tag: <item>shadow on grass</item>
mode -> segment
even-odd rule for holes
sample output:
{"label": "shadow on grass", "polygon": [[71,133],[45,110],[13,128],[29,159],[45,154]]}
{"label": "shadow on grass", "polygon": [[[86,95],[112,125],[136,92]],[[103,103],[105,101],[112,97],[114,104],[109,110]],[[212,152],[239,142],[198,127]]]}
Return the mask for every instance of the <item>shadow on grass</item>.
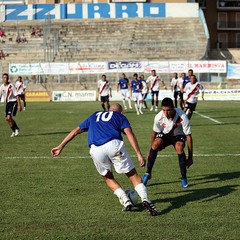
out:
{"label": "shadow on grass", "polygon": [[56,135],[67,134],[71,131],[66,131],[68,132],[54,132],[40,133],[26,134],[19,134],[21,135],[17,136],[18,138],[20,137],[33,136],[37,136],[35,135],[40,136]]}
{"label": "shadow on grass", "polygon": [[[196,189],[191,189],[192,186],[211,183],[215,182],[219,182],[224,183],[224,181],[235,179],[239,179],[240,175],[240,172],[229,172],[227,173],[211,174],[204,176],[197,176],[194,178],[188,178],[197,181],[201,181],[201,182],[194,184],[190,185],[189,188],[184,191],[185,195],[157,200],[154,202],[170,202],[171,206],[161,211],[161,215],[166,214],[175,209],[181,208],[183,206],[190,202],[199,201],[207,202],[227,195],[237,190],[235,189],[240,186],[238,185],[227,185],[219,187],[204,188]],[[175,192],[178,194],[183,193],[183,191],[178,191],[180,192]],[[165,184],[176,183],[174,182],[171,182],[167,183],[162,183]],[[157,184],[152,184],[155,185],[159,185]],[[163,192],[160,194],[164,194]]]}
{"label": "shadow on grass", "polygon": [[166,214],[175,209],[176,209],[180,208],[184,206],[188,203],[196,201],[201,201],[199,200],[206,202],[225,196],[235,191],[236,191],[236,187],[238,187],[238,185],[228,185],[224,186],[215,188],[206,188],[190,190],[187,190],[185,195],[171,198],[166,198],[162,200],[156,201],[157,202],[170,202],[172,206],[170,206],[160,212],[161,215]]}

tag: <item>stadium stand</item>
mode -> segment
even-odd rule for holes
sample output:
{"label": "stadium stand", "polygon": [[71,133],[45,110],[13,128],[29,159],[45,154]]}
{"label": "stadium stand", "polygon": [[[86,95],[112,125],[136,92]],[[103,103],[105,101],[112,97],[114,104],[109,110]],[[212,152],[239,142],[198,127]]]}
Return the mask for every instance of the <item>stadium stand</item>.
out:
{"label": "stadium stand", "polygon": [[[1,27],[5,29],[6,36],[6,40],[2,47],[3,51],[7,54],[6,60],[2,61],[2,71],[8,71],[8,63],[15,63],[56,62],[100,61],[133,61],[174,60],[197,60],[204,59],[206,52],[207,42],[200,18],[134,18],[132,19],[92,19],[70,20],[49,20],[27,21],[21,21],[21,24],[16,25],[16,23],[11,21],[4,22]],[[32,27],[40,27],[43,31],[43,37],[31,37]],[[18,33],[24,34],[29,43],[23,43],[17,44],[15,40]]]}

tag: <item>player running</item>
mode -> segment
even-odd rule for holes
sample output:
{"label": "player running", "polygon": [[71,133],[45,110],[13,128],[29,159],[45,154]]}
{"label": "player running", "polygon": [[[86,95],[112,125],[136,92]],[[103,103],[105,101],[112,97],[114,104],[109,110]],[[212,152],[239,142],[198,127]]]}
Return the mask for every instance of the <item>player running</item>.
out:
{"label": "player running", "polygon": [[104,178],[107,185],[118,198],[121,203],[123,203],[123,211],[131,211],[133,206],[129,198],[126,193],[115,179],[113,175],[112,168],[114,167],[117,173],[124,173],[128,177],[142,201],[143,207],[147,209],[151,216],[155,216],[159,214],[154,204],[148,200],[147,190],[142,182],[130,157],[126,150],[121,133],[125,133],[138,158],[139,163],[141,168],[145,166],[145,160],[140,150],[137,140],[129,122],[126,117],[122,113],[122,106],[116,103],[111,105],[109,111],[98,111],[90,116],[77,127],[70,132],[59,145],[51,150],[52,157],[58,156],[67,143],[71,141],[77,135],[88,131],[88,144],[90,148],[90,153],[98,173]]}
{"label": "player running", "polygon": [[20,99],[17,94],[17,91],[15,87],[12,83],[9,82],[9,76],[6,72],[2,75],[2,79],[3,83],[0,87],[0,98],[1,100],[2,96],[6,104],[6,108],[5,110],[6,112],[5,119],[8,124],[12,130],[11,138],[16,136],[19,135],[19,128],[16,122],[16,121],[11,117],[16,116],[17,110],[20,111],[22,110],[21,106]]}
{"label": "player running", "polygon": [[127,79],[125,73],[123,73],[122,72],[121,77],[118,81],[117,86],[117,91],[119,91],[119,87],[122,95],[122,99],[123,105],[126,111],[127,108],[126,103],[126,99],[128,102],[129,108],[132,109],[130,96],[130,92],[129,88],[130,84],[128,78]]}

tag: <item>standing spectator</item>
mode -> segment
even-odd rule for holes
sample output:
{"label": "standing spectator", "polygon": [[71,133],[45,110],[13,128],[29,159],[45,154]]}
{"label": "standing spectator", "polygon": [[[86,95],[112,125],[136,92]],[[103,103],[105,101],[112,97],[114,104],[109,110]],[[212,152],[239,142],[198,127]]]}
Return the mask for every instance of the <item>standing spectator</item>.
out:
{"label": "standing spectator", "polygon": [[0,29],[0,39],[1,43],[2,43],[6,42],[4,41],[4,37],[6,37],[5,33],[3,29]]}
{"label": "standing spectator", "polygon": [[198,99],[198,96],[201,91],[202,96],[202,100],[204,100],[204,89],[203,85],[198,82],[196,77],[195,75],[191,75],[190,78],[190,82],[185,85],[184,92],[186,97],[184,107],[184,113],[185,111],[189,119],[191,119],[193,111],[195,111]]}
{"label": "standing spectator", "polygon": [[119,91],[119,87],[122,95],[122,99],[123,105],[126,111],[127,107],[125,102],[127,99],[129,107],[131,109],[132,109],[130,96],[129,85],[130,85],[129,82],[128,77],[127,79],[125,73],[123,73],[122,72],[121,77],[118,81],[117,86],[117,91]]}
{"label": "standing spectator", "polygon": [[131,82],[131,97],[135,103],[135,107],[137,114],[137,115],[142,114],[143,114],[142,109],[143,98],[142,95],[142,84],[140,80],[138,79],[138,75],[136,72],[134,75],[133,73],[133,78]]}
{"label": "standing spectator", "polygon": [[21,105],[19,97],[17,95],[17,91],[15,87],[12,83],[9,82],[9,76],[6,72],[2,75],[2,79],[3,83],[0,87],[0,99],[3,97],[6,104],[6,112],[5,119],[8,124],[12,130],[11,138],[16,136],[19,135],[19,128],[17,124],[12,117],[15,116],[16,116],[17,110],[19,111],[23,110],[21,109]]}
{"label": "standing spectator", "polygon": [[[103,109],[104,110],[108,109],[108,111],[110,107],[109,98],[110,97],[112,97],[112,91],[110,83],[107,79],[105,74],[103,74],[101,79],[98,82],[98,99],[100,95],[100,97],[101,105]],[[106,103],[106,107],[105,105]]]}
{"label": "standing spectator", "polygon": [[113,166],[118,174],[124,173],[128,177],[142,201],[143,207],[147,209],[150,215],[154,216],[158,215],[158,211],[152,202],[148,200],[147,190],[142,182],[130,157],[126,150],[121,134],[125,133],[139,160],[140,167],[145,167],[145,160],[141,152],[136,138],[133,132],[130,124],[126,117],[122,113],[123,110],[120,104],[115,103],[111,105],[109,111],[100,111],[96,112],[90,116],[77,127],[70,132],[63,140],[60,145],[52,149],[51,152],[52,157],[58,156],[67,143],[71,141],[77,135],[88,131],[88,144],[90,148],[90,153],[98,173],[103,177],[107,185],[123,204],[122,211],[131,211],[132,207],[132,203],[119,183],[115,180],[112,170]]}
{"label": "standing spectator", "polygon": [[178,101],[179,103],[181,108],[183,108],[182,103],[183,95],[181,91],[183,86],[183,80],[182,78],[178,78],[178,74],[174,72],[173,77],[171,81],[171,89],[173,93],[175,108],[179,107],[178,106]]}
{"label": "standing spectator", "polygon": [[24,107],[23,109],[25,112],[26,108],[26,102],[25,98],[26,86],[24,82],[23,81],[21,76],[19,76],[15,84],[15,86],[17,90],[18,97],[23,101]]}
{"label": "standing spectator", "polygon": [[1,51],[0,49],[0,60],[3,59],[5,59],[5,54],[2,49]]}
{"label": "standing spectator", "polygon": [[[146,185],[149,179],[151,179],[153,166],[157,157],[158,151],[161,151],[167,147],[167,146],[172,145],[177,153],[181,175],[181,184],[182,188],[188,188],[187,173],[187,167],[190,167],[193,163],[193,146],[191,132],[190,124],[189,120],[186,115],[182,110],[178,108],[174,108],[173,102],[171,98],[164,98],[162,101],[162,110],[156,115],[154,119],[152,135],[151,140],[151,147],[148,155],[147,170],[142,179],[143,183]],[[188,157],[187,159],[184,150],[186,140],[187,140],[188,150]]]}
{"label": "standing spectator", "polygon": [[165,89],[167,89],[164,82],[161,78],[160,76],[156,75],[156,70],[152,70],[151,72],[151,76],[148,77],[146,81],[148,85],[150,90],[151,90],[152,101],[152,105],[150,109],[150,111],[153,111],[154,109],[154,98],[155,100],[155,111],[158,111],[158,99],[160,87],[160,84],[161,82]]}
{"label": "standing spectator", "polygon": [[146,98],[148,94],[149,88],[148,90],[148,86],[145,79],[144,80],[144,75],[142,74],[141,73],[140,78],[142,85],[142,90],[143,104],[143,108],[148,108],[147,105]]}

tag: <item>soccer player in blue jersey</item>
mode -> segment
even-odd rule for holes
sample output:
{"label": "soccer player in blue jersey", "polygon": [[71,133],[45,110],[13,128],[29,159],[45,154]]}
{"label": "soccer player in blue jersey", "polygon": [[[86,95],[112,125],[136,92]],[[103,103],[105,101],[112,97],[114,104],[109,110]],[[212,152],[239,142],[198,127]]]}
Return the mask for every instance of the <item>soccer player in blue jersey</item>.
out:
{"label": "soccer player in blue jersey", "polygon": [[51,150],[52,157],[57,157],[68,142],[69,142],[77,135],[88,131],[88,144],[90,148],[90,153],[98,173],[104,178],[107,185],[123,204],[123,211],[131,211],[133,205],[119,183],[114,178],[112,170],[113,166],[117,173],[125,173],[126,175],[132,183],[136,191],[140,197],[143,205],[153,217],[154,216],[158,215],[158,211],[152,202],[148,200],[146,188],[142,182],[141,177],[139,176],[131,159],[125,148],[121,133],[125,133],[138,158],[140,166],[144,167],[146,162],[141,152],[136,138],[133,132],[130,124],[127,118],[122,113],[122,106],[116,103],[111,105],[109,111],[98,111],[94,113],[70,132],[59,145]]}
{"label": "soccer player in blue jersey", "polygon": [[188,76],[185,76],[183,80],[183,89],[186,85],[186,84],[190,82],[190,76],[194,75],[193,74],[193,70],[191,69],[190,69],[188,71]]}
{"label": "soccer player in blue jersey", "polygon": [[123,105],[126,111],[127,108],[126,103],[126,99],[128,102],[129,108],[132,109],[130,96],[129,85],[130,85],[129,82],[128,77],[127,79],[125,73],[123,73],[122,72],[121,77],[118,81],[117,86],[117,91],[119,91],[119,87],[122,95],[122,99]]}
{"label": "soccer player in blue jersey", "polygon": [[130,95],[133,100],[135,103],[135,107],[137,114],[137,115],[142,114],[143,114],[142,109],[143,102],[142,89],[142,84],[141,80],[138,79],[138,75],[139,74],[135,73],[133,74],[133,78],[131,82],[131,91]]}

